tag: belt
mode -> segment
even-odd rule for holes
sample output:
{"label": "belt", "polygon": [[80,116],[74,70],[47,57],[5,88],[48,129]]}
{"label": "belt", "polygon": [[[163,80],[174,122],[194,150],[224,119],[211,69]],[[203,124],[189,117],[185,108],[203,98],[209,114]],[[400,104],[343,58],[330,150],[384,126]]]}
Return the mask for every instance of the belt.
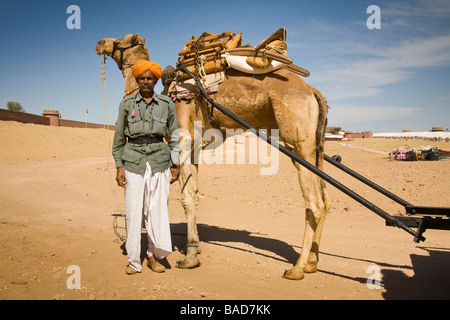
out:
{"label": "belt", "polygon": [[134,138],[128,137],[128,141],[129,143],[138,144],[151,144],[163,142],[163,137],[157,136],[158,137],[144,136]]}

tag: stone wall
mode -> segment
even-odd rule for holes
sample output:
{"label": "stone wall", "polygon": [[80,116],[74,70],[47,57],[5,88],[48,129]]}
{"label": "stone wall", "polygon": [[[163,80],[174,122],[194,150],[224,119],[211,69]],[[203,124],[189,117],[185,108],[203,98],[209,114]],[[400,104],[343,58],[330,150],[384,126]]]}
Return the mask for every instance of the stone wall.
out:
{"label": "stone wall", "polygon": [[50,119],[46,117],[36,115],[22,112],[13,111],[2,109],[0,109],[0,120],[5,121],[15,121],[23,123],[32,123],[42,125],[50,125]]}
{"label": "stone wall", "polygon": [[[103,124],[88,123],[80,121],[66,120],[60,118],[59,110],[44,110],[43,116],[23,112],[9,111],[11,110],[0,109],[0,121],[15,121],[23,123],[32,123],[40,125],[71,127],[76,128],[104,128]],[[116,125],[109,125],[109,130],[114,130]]]}

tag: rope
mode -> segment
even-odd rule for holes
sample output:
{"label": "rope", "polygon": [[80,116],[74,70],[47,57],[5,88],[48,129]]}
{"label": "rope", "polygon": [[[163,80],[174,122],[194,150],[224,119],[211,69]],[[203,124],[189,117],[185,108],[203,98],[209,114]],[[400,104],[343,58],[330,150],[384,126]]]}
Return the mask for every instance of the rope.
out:
{"label": "rope", "polygon": [[206,85],[206,73],[204,67],[204,66],[206,63],[206,59],[205,55],[201,55],[199,58],[200,66],[199,74],[196,76],[200,77],[203,85]]}
{"label": "rope", "polygon": [[285,48],[274,46],[268,45],[267,44],[266,49],[271,50],[271,49],[279,53],[280,54],[285,55],[286,57],[287,53],[287,50],[283,49]]}
{"label": "rope", "polygon": [[[109,132],[108,110],[107,101],[106,78],[106,56],[101,57],[101,69],[102,91],[103,120],[105,141],[108,148],[107,165],[110,185],[114,200],[118,211],[126,224],[125,214],[121,208],[118,201],[116,192],[114,188],[111,170],[111,158],[109,153],[112,148],[111,140],[110,136],[105,133]],[[123,236],[119,231],[119,229],[127,229],[119,226],[118,221],[119,216],[115,214],[113,221],[113,230],[119,241],[125,241],[127,236]]]}

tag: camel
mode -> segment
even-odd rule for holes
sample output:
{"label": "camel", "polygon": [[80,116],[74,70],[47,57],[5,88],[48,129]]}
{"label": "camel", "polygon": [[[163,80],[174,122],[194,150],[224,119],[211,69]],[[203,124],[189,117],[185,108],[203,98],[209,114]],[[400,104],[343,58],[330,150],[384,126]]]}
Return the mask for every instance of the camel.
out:
{"label": "camel", "polygon": [[[297,75],[285,69],[262,75],[251,75],[227,68],[225,81],[220,85],[218,92],[211,94],[214,101],[225,107],[256,128],[269,130],[278,129],[280,139],[288,149],[323,171],[324,140],[327,112],[327,104],[321,93]],[[304,273],[312,273],[318,270],[320,240],[325,220],[330,207],[330,201],[328,197],[325,182],[309,170],[293,161],[298,173],[298,177],[306,208],[305,215],[306,220],[301,254],[294,266],[284,272],[283,277],[292,280],[304,279]],[[181,191],[181,200],[187,220],[187,240],[184,260],[178,261],[176,267],[187,269],[198,267],[200,263],[199,256],[199,239],[196,222],[196,216],[199,199],[198,190],[198,165],[193,161],[186,161],[181,165],[179,179]],[[210,109],[204,97],[198,96],[194,99],[174,101],[177,115],[182,145],[181,159],[186,159],[182,153],[196,148],[194,144],[194,130],[200,130],[194,125],[194,121],[201,121],[205,129],[212,126],[216,128],[238,129],[239,125],[218,111],[214,112],[214,121],[209,121]],[[138,34],[130,34],[121,39],[105,38],[99,41],[96,47],[97,54],[111,56],[122,71],[125,83],[125,96],[136,90],[137,85],[131,74],[131,66],[139,59],[149,59],[150,56],[144,46],[145,42]]]}

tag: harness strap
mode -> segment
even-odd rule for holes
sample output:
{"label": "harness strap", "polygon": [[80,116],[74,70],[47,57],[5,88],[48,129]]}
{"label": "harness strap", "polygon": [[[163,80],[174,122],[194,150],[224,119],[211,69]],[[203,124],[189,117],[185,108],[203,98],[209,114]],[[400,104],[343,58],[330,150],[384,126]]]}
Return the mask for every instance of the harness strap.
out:
{"label": "harness strap", "polygon": [[142,43],[137,43],[132,45],[131,45],[127,47],[122,47],[124,48],[119,47],[115,44],[114,43],[113,50],[111,56],[113,56],[115,51],[118,50],[120,51],[120,62],[119,69],[122,70],[123,70],[123,53],[128,49],[132,48],[136,46],[144,46],[144,44]]}

